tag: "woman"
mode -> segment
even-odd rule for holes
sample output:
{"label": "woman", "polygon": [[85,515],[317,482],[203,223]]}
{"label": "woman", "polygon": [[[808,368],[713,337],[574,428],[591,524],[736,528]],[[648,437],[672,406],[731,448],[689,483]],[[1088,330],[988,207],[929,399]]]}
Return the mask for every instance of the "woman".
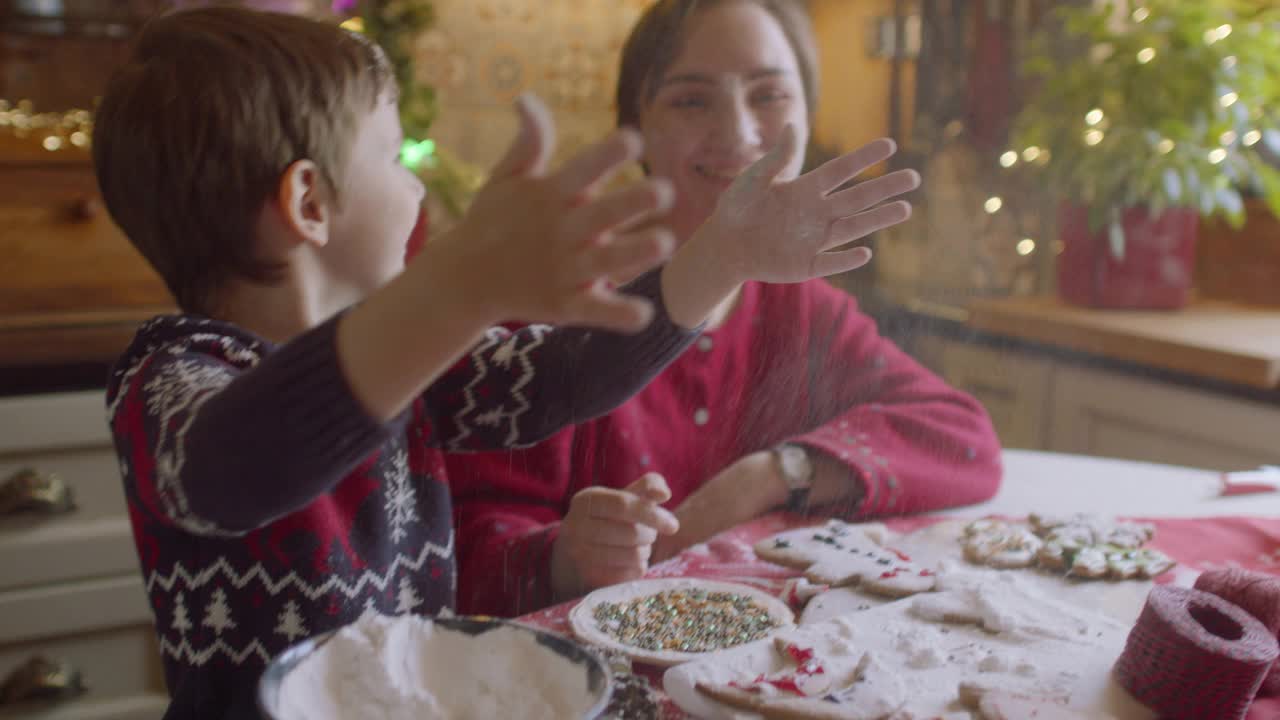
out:
{"label": "woman", "polygon": [[[639,577],[654,562],[779,506],[806,513],[854,518],[924,511],[981,501],[995,494],[1000,478],[999,445],[986,413],[972,398],[951,388],[882,337],[849,296],[818,280],[797,285],[747,284],[721,309],[697,344],[632,401],[607,417],[579,426],[527,451],[450,457],[461,573],[458,603],[461,612],[516,616],[604,585]],[[639,21],[624,48],[617,93],[618,125],[635,125],[645,137],[645,169],[673,181],[678,197],[668,223],[681,240],[700,232],[828,232],[885,210],[892,204],[828,223],[801,199],[827,166],[797,179],[815,100],[813,44],[806,18],[793,4],[781,0],[658,0]],[[850,214],[864,209],[858,194],[915,187],[919,176],[903,170],[824,197]],[[791,154],[764,203],[744,190],[744,171],[771,152]],[[879,161],[892,153],[892,143],[878,140],[842,162]]]}

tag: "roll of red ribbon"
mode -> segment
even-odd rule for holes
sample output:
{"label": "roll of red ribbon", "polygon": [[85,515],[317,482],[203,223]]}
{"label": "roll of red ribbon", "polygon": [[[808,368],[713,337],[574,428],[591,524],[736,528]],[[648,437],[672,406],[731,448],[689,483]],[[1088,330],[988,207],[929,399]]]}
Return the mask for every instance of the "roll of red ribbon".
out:
{"label": "roll of red ribbon", "polygon": [[[1212,593],[1242,608],[1254,616],[1274,635],[1280,638],[1280,576],[1236,568],[1203,572],[1196,580],[1194,588]],[[1280,660],[1272,666],[1260,688],[1259,695],[1273,696],[1280,695]]]}
{"label": "roll of red ribbon", "polygon": [[1276,637],[1247,611],[1215,595],[1190,588],[1158,586],[1152,590],[1113,670],[1117,679],[1135,698],[1169,720],[1238,720],[1244,718],[1262,680],[1280,653]]}

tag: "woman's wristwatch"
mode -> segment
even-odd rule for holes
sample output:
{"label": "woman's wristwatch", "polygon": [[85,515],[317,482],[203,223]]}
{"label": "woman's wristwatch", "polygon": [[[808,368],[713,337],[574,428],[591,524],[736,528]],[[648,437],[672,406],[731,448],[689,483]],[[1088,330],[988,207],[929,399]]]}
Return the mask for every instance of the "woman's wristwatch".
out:
{"label": "woman's wristwatch", "polygon": [[774,447],[772,451],[781,476],[788,489],[788,496],[784,508],[791,512],[803,514],[808,511],[810,494],[816,469],[807,449],[799,444],[783,443]]}

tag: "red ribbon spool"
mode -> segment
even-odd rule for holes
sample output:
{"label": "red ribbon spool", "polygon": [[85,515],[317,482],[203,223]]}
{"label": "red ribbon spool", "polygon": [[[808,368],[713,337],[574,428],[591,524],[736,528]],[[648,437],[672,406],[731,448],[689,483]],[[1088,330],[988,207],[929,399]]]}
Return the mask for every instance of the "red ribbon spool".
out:
{"label": "red ribbon spool", "polygon": [[1116,680],[1137,699],[1169,720],[1242,720],[1267,672],[1280,654],[1280,647],[1275,636],[1247,611],[1212,594],[1189,588],[1158,586],[1152,590],[1113,670]]}
{"label": "red ribbon spool", "polygon": [[[1246,610],[1256,618],[1274,635],[1280,638],[1280,577],[1263,573],[1237,568],[1203,572],[1197,579],[1194,585],[1196,589],[1212,593]],[[1280,695],[1280,661],[1278,661],[1265,678],[1259,691],[1259,695],[1272,696]]]}

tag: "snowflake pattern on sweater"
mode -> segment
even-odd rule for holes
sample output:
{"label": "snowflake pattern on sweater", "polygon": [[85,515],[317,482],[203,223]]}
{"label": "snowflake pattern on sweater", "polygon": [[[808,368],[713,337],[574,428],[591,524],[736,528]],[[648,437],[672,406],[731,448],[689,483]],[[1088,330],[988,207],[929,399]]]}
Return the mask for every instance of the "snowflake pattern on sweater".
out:
{"label": "snowflake pattern on sweater", "polygon": [[226,325],[187,318],[165,318],[148,325],[138,335],[143,344],[118,373],[109,409],[125,476],[126,496],[173,701],[169,717],[233,717],[250,710],[252,683],[269,658],[304,637],[351,621],[370,608],[389,614],[402,611],[408,593],[420,600],[413,610],[432,613],[452,605],[455,577],[447,493],[439,478],[440,454],[425,443],[410,443],[430,432],[422,407],[415,406],[406,432],[388,438],[329,491],[302,508],[251,531],[223,527],[196,512],[186,490],[187,440],[203,405],[271,351],[267,345]]}

